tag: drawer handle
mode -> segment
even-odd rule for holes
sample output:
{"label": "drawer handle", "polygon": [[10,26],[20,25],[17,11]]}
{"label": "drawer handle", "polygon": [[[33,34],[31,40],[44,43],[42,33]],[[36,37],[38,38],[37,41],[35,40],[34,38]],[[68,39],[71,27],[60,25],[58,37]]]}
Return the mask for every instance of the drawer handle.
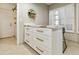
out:
{"label": "drawer handle", "polygon": [[44,52],[44,51],[40,49],[37,47],[36,47],[40,52]]}
{"label": "drawer handle", "polygon": [[43,40],[39,38],[35,38],[37,39],[38,39],[38,40],[43,42],[45,40]]}
{"label": "drawer handle", "polygon": [[37,30],[37,32],[44,32],[41,30]]}

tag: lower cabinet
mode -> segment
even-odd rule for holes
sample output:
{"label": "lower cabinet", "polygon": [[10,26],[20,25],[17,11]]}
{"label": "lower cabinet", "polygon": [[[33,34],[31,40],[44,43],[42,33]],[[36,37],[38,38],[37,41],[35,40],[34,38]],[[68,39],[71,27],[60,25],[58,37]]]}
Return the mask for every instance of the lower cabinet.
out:
{"label": "lower cabinet", "polygon": [[[63,47],[62,42],[63,44],[62,39],[63,39],[62,34],[62,29],[61,29],[54,31],[52,29],[46,28],[38,28],[28,27],[24,27],[24,41],[29,45],[36,51],[40,54],[43,55],[49,55],[62,54],[63,50],[63,49],[62,45]],[[61,43],[61,44],[60,45],[60,43]]]}

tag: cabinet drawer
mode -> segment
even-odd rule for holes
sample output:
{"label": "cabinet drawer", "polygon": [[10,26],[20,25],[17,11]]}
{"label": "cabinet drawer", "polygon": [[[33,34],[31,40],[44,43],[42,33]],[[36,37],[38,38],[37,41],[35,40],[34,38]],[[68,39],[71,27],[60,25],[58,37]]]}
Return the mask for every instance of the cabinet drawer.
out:
{"label": "cabinet drawer", "polygon": [[28,43],[31,41],[30,37],[26,37],[28,38],[24,38],[24,40],[27,44]]}
{"label": "cabinet drawer", "polygon": [[51,54],[53,52],[49,49],[47,49],[49,48],[39,43],[34,40],[29,41],[31,40],[25,40],[25,42],[35,50],[40,54],[47,55]]}
{"label": "cabinet drawer", "polygon": [[52,34],[51,30],[52,31],[51,29],[43,28],[34,28],[34,32],[37,34],[49,36],[51,36],[51,32]]}
{"label": "cabinet drawer", "polygon": [[26,27],[24,28],[25,32],[33,32],[34,31],[33,28],[29,27]]}
{"label": "cabinet drawer", "polygon": [[23,40],[33,48],[37,47],[36,46],[36,42],[31,38]]}
{"label": "cabinet drawer", "polygon": [[30,34],[25,32],[24,35],[24,40],[29,39],[30,39]]}
{"label": "cabinet drawer", "polygon": [[53,42],[51,41],[53,41],[52,38],[43,37],[37,36],[34,38],[35,41],[39,43],[48,47],[51,48],[51,46]]}
{"label": "cabinet drawer", "polygon": [[34,49],[36,47],[34,43],[31,41],[25,40],[25,41],[28,45]]}
{"label": "cabinet drawer", "polygon": [[48,47],[45,47],[45,46],[38,43],[35,48],[36,51],[40,54],[46,55],[47,54],[51,54],[52,52],[51,51],[46,48]]}
{"label": "cabinet drawer", "polygon": [[42,44],[46,46],[51,45],[51,42],[53,41],[49,40],[44,40],[44,38],[40,38],[39,37],[35,38],[35,41],[40,42],[38,43]]}

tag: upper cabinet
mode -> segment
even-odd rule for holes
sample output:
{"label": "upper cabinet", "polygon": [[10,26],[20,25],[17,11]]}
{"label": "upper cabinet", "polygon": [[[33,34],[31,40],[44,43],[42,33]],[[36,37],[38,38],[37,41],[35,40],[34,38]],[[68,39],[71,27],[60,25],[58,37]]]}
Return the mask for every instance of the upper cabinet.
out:
{"label": "upper cabinet", "polygon": [[[50,24],[50,22],[53,22],[51,23],[52,25],[60,25],[65,27],[66,32],[74,32],[75,8],[74,8],[74,4],[69,4],[61,7],[58,7],[58,8],[52,8],[50,6],[51,10],[49,9],[49,24]],[[50,11],[52,11],[50,12]],[[53,6],[53,5],[52,6]],[[52,12],[52,13],[51,13]],[[51,21],[50,20],[51,20]]]}

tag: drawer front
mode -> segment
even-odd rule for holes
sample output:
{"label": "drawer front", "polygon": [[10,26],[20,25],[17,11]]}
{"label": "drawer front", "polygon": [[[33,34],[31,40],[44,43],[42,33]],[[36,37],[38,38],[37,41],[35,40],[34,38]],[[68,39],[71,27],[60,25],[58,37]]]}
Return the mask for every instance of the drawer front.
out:
{"label": "drawer front", "polygon": [[28,44],[28,45],[34,49],[36,46],[36,45],[33,41],[27,40],[24,41]]}
{"label": "drawer front", "polygon": [[28,31],[25,30],[24,35],[24,39],[29,39],[29,41],[31,37],[32,38],[31,36],[33,35]]}
{"label": "drawer front", "polygon": [[29,45],[40,54],[45,55],[49,55],[50,53],[50,56],[52,52],[51,51],[46,48],[48,47],[46,47],[42,45],[42,47],[39,43],[37,44],[36,45],[35,41],[28,41],[30,42],[26,41],[25,42]]}
{"label": "drawer front", "polygon": [[49,48],[45,46],[40,44],[40,43],[37,42],[33,40],[30,41],[26,40],[25,42],[29,45],[40,54],[45,55],[51,55],[52,54],[52,50],[48,49]]}
{"label": "drawer front", "polygon": [[26,37],[24,41],[28,44],[33,48],[37,47],[36,46],[36,43],[33,39],[32,37]]}
{"label": "drawer front", "polygon": [[29,27],[26,27],[24,28],[25,32],[29,32],[30,33],[34,31],[33,28]]}
{"label": "drawer front", "polygon": [[35,48],[36,51],[40,54],[47,55],[53,53],[51,51],[47,49],[48,48],[40,44],[37,44]]}
{"label": "drawer front", "polygon": [[29,37],[26,37],[24,40],[24,42],[31,44],[31,40],[33,40]]}
{"label": "drawer front", "polygon": [[44,45],[51,49],[52,42],[52,38],[43,37],[37,36],[33,39],[40,44]]}
{"label": "drawer front", "polygon": [[40,54],[45,54],[43,55],[52,54],[52,33],[51,35],[52,31],[51,29],[43,28],[35,28],[29,27],[25,27],[24,30],[25,30],[24,35],[24,41],[34,49]]}
{"label": "drawer front", "polygon": [[34,32],[37,34],[49,36],[51,36],[51,32],[52,34],[51,30],[52,31],[51,29],[43,28],[34,28]]}

